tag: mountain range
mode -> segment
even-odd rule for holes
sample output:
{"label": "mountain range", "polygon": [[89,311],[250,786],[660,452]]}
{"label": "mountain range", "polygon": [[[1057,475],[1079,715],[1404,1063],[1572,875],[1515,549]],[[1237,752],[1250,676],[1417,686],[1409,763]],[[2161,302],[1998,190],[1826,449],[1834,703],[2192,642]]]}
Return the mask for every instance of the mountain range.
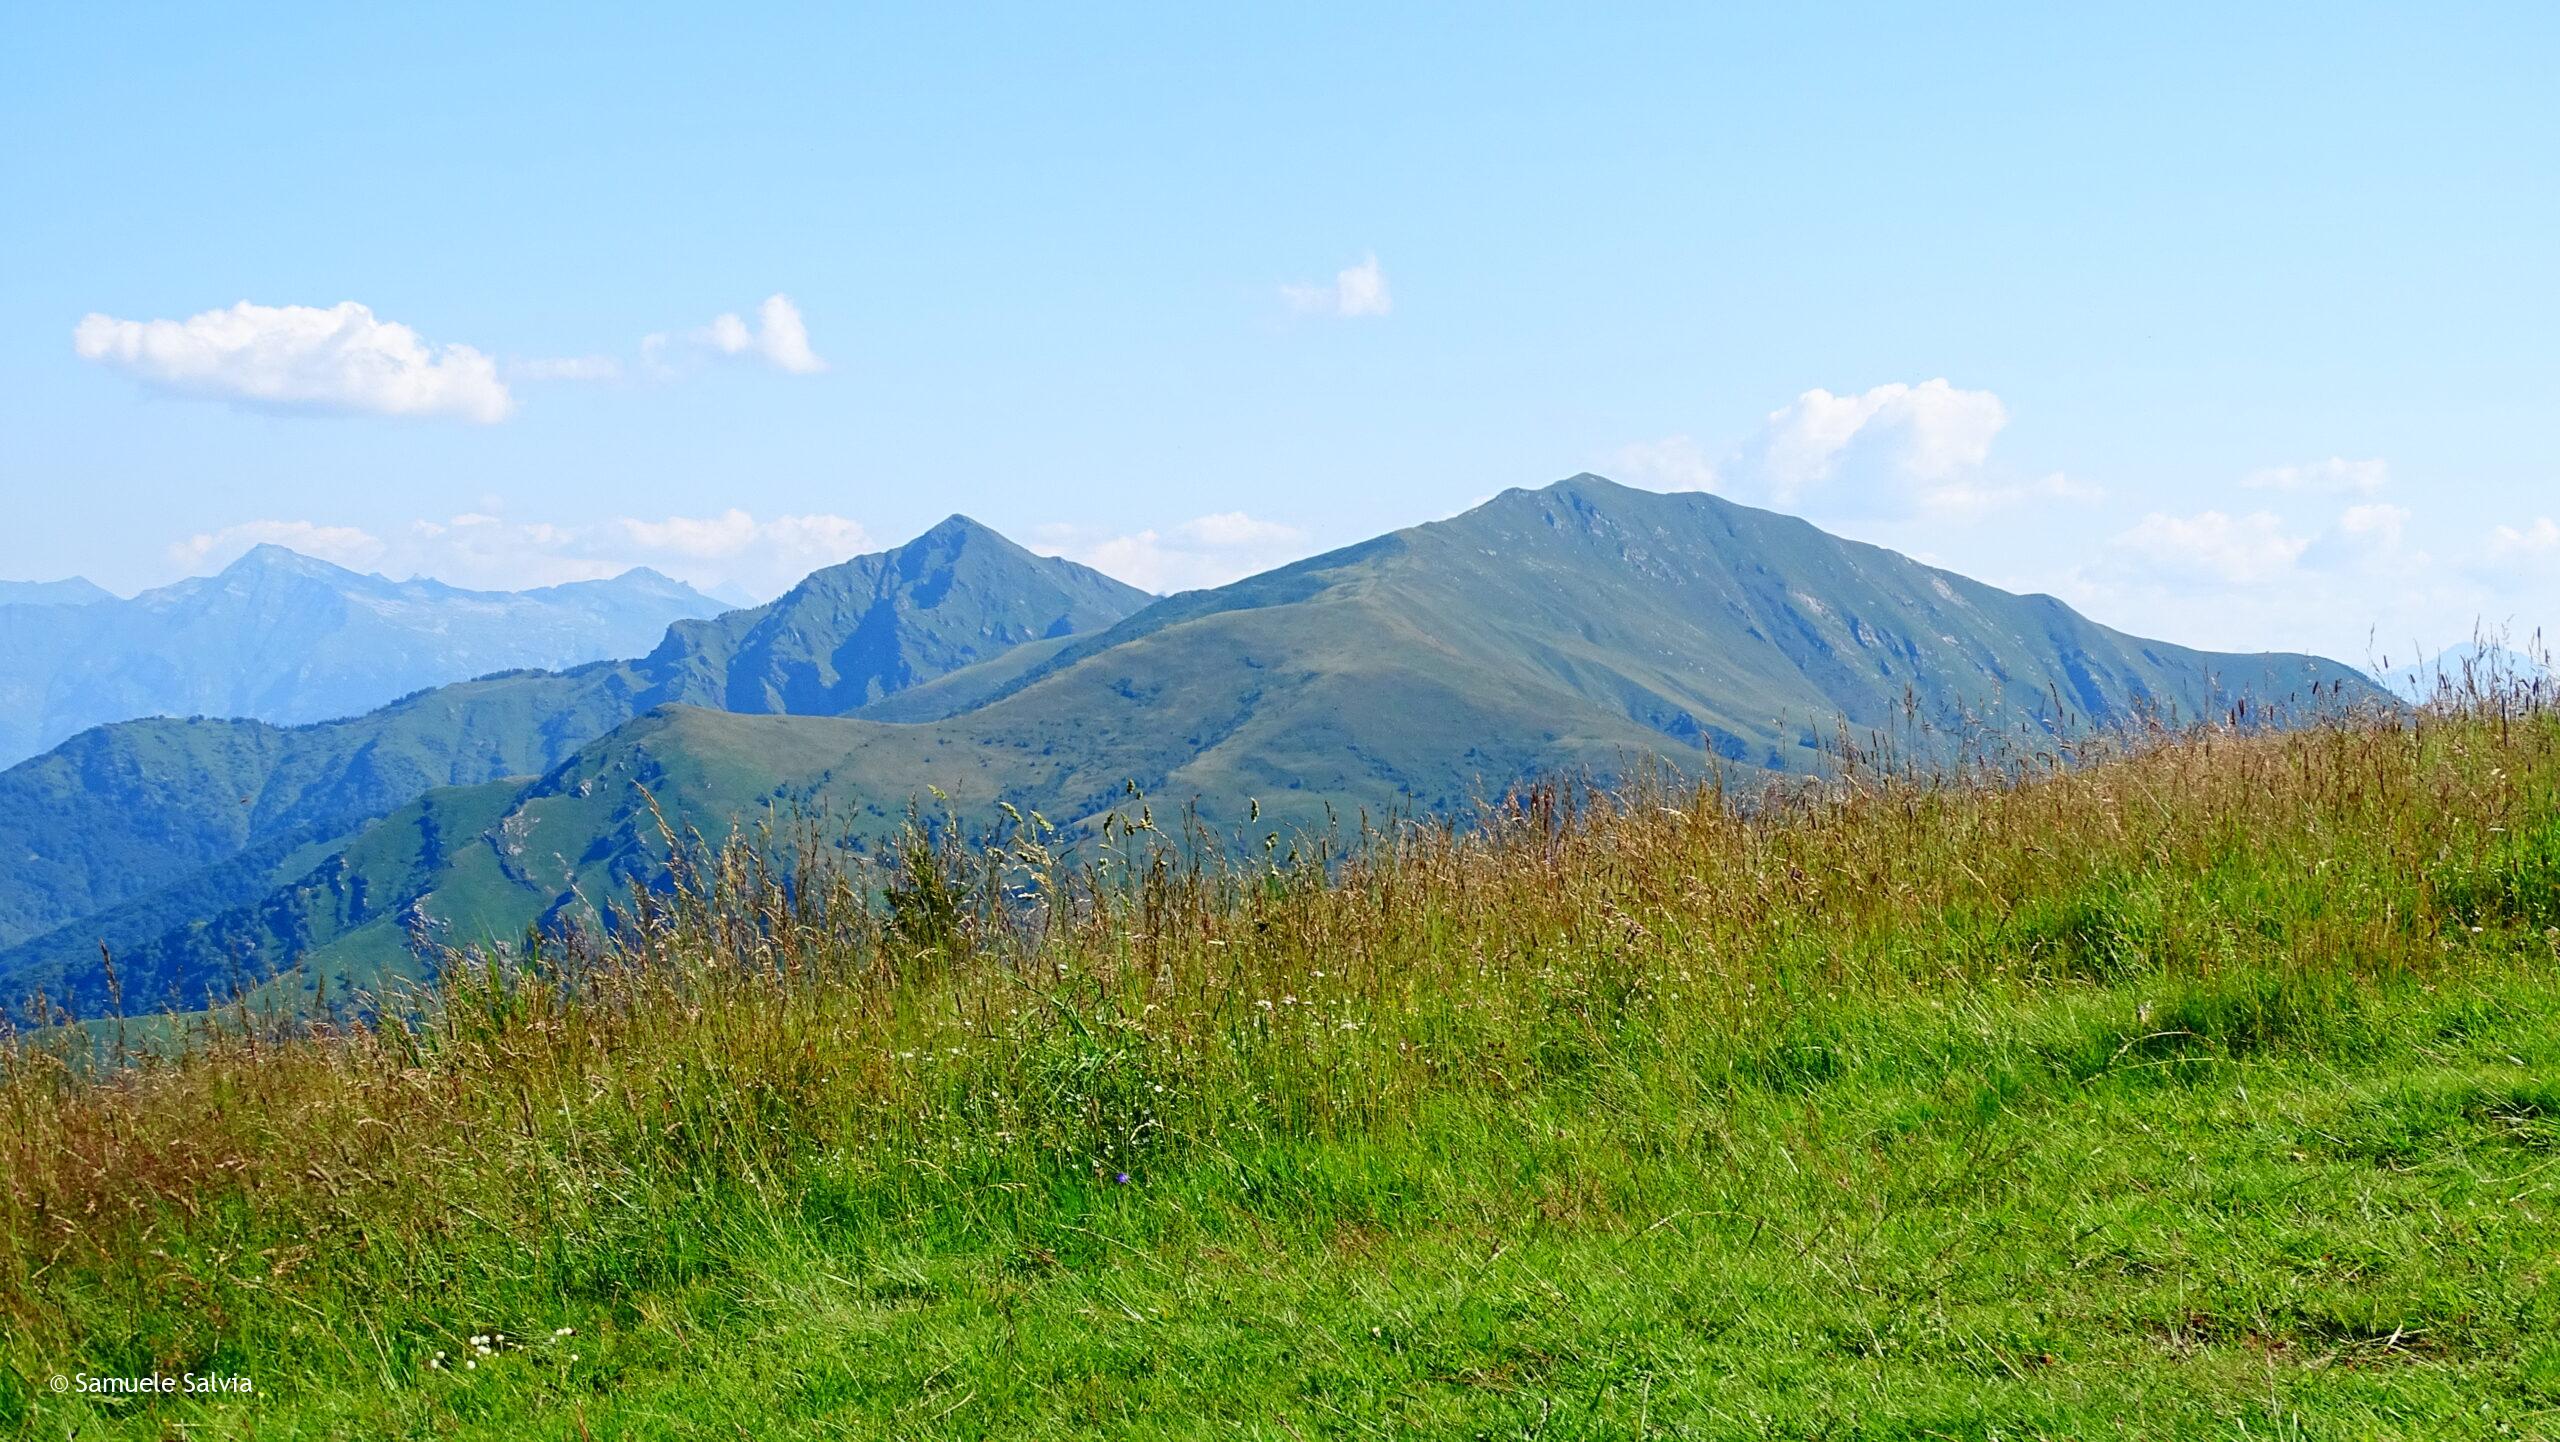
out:
{"label": "mountain range", "polygon": [[2547,653],[2535,654],[2539,647],[2518,648],[2485,638],[2457,644],[2431,657],[2379,670],[2377,680],[2406,703],[2420,704],[2441,698],[2455,700],[2540,686],[2546,695],[2560,680]]}
{"label": "mountain range", "polygon": [[0,606],[24,605],[33,606],[69,606],[116,600],[115,594],[81,576],[53,581],[28,581],[0,580]]}
{"label": "mountain range", "polygon": [[2016,595],[1709,494],[1656,495],[1581,475],[1224,586],[1158,600],[955,516],[905,547],[820,572],[768,607],[675,624],[646,656],[555,672],[521,672],[436,689],[351,720],[294,729],[243,721],[143,722],[99,728],[0,775],[0,843],[25,854],[0,883],[0,995],[44,990],[86,1012],[104,1005],[98,945],[116,951],[128,996],[193,1004],[227,976],[371,979],[406,965],[411,933],[502,940],[657,874],[664,860],[648,801],[705,830],[777,811],[821,816],[858,845],[880,840],[928,788],[973,825],[1011,804],[1080,833],[1139,788],[1163,806],[1195,804],[1209,824],[1283,833],[1342,815],[1458,811],[1523,779],[1564,771],[1607,778],[1646,758],[1754,772],[1818,770],[1830,729],[2050,732],[2151,714],[2214,716],[2242,698],[2328,706],[2384,699],[2357,671],[2313,656],[2203,653],[2113,632],[2048,597]]}
{"label": "mountain range", "polygon": [[83,581],[14,584],[0,593],[0,765],[24,759],[95,725],[149,716],[222,716],[290,725],[356,715],[418,690],[506,669],[569,666],[644,649],[674,621],[717,614],[721,603],[653,571],[638,568],[616,577],[515,592],[470,591],[423,579],[399,581],[358,573],[269,544],[251,550],[217,575],[190,579],[121,600]]}

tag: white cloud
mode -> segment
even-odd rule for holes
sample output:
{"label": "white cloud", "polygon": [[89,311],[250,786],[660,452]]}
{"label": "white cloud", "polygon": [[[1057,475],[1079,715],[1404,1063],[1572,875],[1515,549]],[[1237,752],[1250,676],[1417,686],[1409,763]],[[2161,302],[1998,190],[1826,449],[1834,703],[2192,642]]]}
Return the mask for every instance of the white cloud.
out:
{"label": "white cloud", "polygon": [[511,377],[525,380],[582,382],[615,380],[622,375],[620,360],[608,355],[523,359],[510,361],[506,369]]}
{"label": "white cloud", "polygon": [[274,544],[354,570],[371,570],[389,549],[380,538],[360,528],[323,525],[308,521],[257,520],[193,535],[168,547],[169,559],[189,573],[220,569],[260,544]]}
{"label": "white cloud", "polygon": [[2106,623],[2203,647],[2234,650],[2303,649],[2359,664],[2423,641],[2438,646],[2467,633],[2482,619],[2512,616],[2523,597],[2513,587],[2486,586],[2413,544],[2416,516],[2407,508],[2381,501],[2346,505],[2325,525],[2296,524],[2271,511],[2152,514],[2108,543],[2093,561],[2049,582],[2047,587]]}
{"label": "white cloud", "polygon": [[767,298],[759,307],[758,350],[773,364],[790,373],[805,374],[823,371],[828,366],[811,348],[807,327],[800,311],[786,296],[777,293]]}
{"label": "white cloud", "polygon": [[2549,517],[2541,517],[2522,527],[2502,525],[2495,528],[2487,547],[2488,556],[2494,563],[2509,564],[2529,561],[2560,560],[2560,523]]}
{"label": "white cloud", "polygon": [[2388,463],[2379,458],[2357,461],[2334,457],[2318,462],[2260,469],[2243,478],[2242,486],[2252,489],[2330,494],[2374,495],[2389,483]]}
{"label": "white cloud", "polygon": [[1339,271],[1331,283],[1283,285],[1281,294],[1292,309],[1304,313],[1327,314],[1346,318],[1389,315],[1393,299],[1377,258],[1371,254],[1357,264]]}
{"label": "white cloud", "polygon": [[1241,510],[1201,516],[1176,527],[1173,534],[1184,544],[1204,549],[1239,550],[1293,546],[1303,540],[1305,533],[1297,527],[1253,517]]}
{"label": "white cloud", "polygon": [[2340,532],[2365,544],[2395,549],[2401,544],[2412,513],[2407,508],[2387,503],[2366,503],[2348,507],[2341,515],[2338,526]]}
{"label": "white cloud", "polygon": [[671,517],[655,522],[627,518],[613,523],[639,553],[660,557],[672,564],[723,569],[722,580],[778,592],[810,572],[877,548],[859,522],[833,514],[786,515],[759,522],[748,512],[734,508],[714,517]]}
{"label": "white cloud", "polygon": [[2236,516],[2214,509],[2187,516],[2153,512],[2109,543],[2115,558],[2163,580],[2213,582],[2245,587],[2266,585],[2287,575],[2311,545],[2311,537],[2290,535],[2280,517],[2264,510]]}
{"label": "white cloud", "polygon": [[219,569],[258,543],[273,543],[344,566],[396,576],[423,575],[471,589],[513,590],[609,577],[646,565],[704,589],[770,598],[816,570],[878,548],[860,523],[830,514],[784,515],[761,521],[746,510],[733,509],[712,516],[624,517],[585,526],[511,520],[479,511],[414,521],[382,537],[359,528],[296,520],[256,520],[189,537],[169,548],[170,560],[189,573]]}
{"label": "white cloud", "polygon": [[1942,377],[1918,384],[1888,383],[1851,396],[1813,388],[1770,415],[1753,450],[1756,471],[1773,496],[1783,503],[1822,486],[1874,494],[1921,506],[1962,504],[2009,413],[1997,395],[1989,391],[1957,389]]}
{"label": "white cloud", "polygon": [[92,312],[76,326],[73,337],[76,353],[172,393],[226,400],[273,410],[453,417],[485,424],[503,420],[514,404],[490,357],[464,344],[430,345],[406,325],[381,320],[366,306],[350,301],[326,309],[304,306],[270,307],[243,301],[226,310],[210,310],[183,320],[130,321]]}
{"label": "white cloud", "polygon": [[1148,591],[1167,593],[1222,585],[1299,558],[1307,553],[1307,534],[1301,529],[1236,511],[1202,516],[1161,531],[1152,528],[1117,535],[1068,524],[1045,525],[1034,532],[1031,550],[1072,559]]}
{"label": "white cloud", "polygon": [[724,356],[756,356],[777,368],[793,374],[813,374],[827,370],[827,362],[813,351],[804,316],[787,295],[776,293],[760,303],[754,326],[735,313],[722,313],[706,325],[676,338],[660,332],[642,339],[643,360],[662,367],[669,352],[680,344]]}
{"label": "white cloud", "polygon": [[2373,582],[2390,582],[2435,571],[2435,558],[2426,551],[2408,547],[2407,538],[2413,514],[2407,507],[2381,502],[2362,502],[2344,507],[2333,524],[2315,538],[2303,558],[2304,566],[2332,573],[2342,580],[2359,576]]}
{"label": "white cloud", "polygon": [[1719,489],[1719,472],[1692,437],[1686,434],[1677,434],[1650,441],[1630,443],[1613,452],[1603,469],[1615,479],[1654,490],[1712,492]]}

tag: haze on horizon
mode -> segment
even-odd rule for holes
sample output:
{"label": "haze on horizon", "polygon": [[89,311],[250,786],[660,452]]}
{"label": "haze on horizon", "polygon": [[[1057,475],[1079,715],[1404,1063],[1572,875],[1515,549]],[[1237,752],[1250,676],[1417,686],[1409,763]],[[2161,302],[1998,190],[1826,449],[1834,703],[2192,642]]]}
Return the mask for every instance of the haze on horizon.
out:
{"label": "haze on horizon", "polygon": [[0,120],[27,137],[5,173],[13,285],[0,292],[0,577],[85,576],[128,595],[277,543],[351,568],[510,591],[648,566],[730,600],[763,599],[815,567],[901,542],[953,510],[1152,591],[1214,583],[1587,469],[1648,489],[1715,489],[2015,590],[2050,592],[2111,626],[2206,647],[2315,650],[2358,663],[2560,618],[2560,362],[2547,257],[2560,212],[2560,150],[2544,71],[2560,15],[2521,3],[2448,17],[2336,11],[2314,25],[2173,5],[2130,17],[1844,7],[1820,14],[1511,13],[1466,30],[1348,8],[1212,21],[1181,11],[982,22],[914,6],[877,14],[376,13],[28,12],[0,52]]}

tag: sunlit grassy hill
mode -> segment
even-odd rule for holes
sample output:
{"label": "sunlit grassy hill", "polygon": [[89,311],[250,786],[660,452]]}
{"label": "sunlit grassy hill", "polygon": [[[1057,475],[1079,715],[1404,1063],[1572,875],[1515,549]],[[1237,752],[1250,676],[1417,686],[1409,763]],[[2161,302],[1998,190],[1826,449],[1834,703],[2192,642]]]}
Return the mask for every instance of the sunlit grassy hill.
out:
{"label": "sunlit grassy hill", "polygon": [[[2560,987],[2560,719],[2522,713],[2387,712],[2285,735],[2201,731],[2010,781],[1850,778],[1746,796],[1641,784],[1604,797],[1535,790],[1469,827],[1410,826],[1295,861],[1177,847],[1125,809],[1073,838],[1026,820],[978,850],[910,831],[878,862],[692,853],[608,945],[446,961],[434,993],[309,1034],[235,1013],[184,1051],[102,1076],[66,1038],[21,1040],[0,1069],[0,1420],[30,1436],[486,1437],[1181,1436],[2512,1436],[2544,1433],[2560,1399]],[[109,1402],[50,1390],[50,1377],[158,1371],[246,1375],[255,1396]]]}
{"label": "sunlit grassy hill", "polygon": [[[1407,814],[1452,816],[1539,775],[1614,778],[1651,764],[1743,775],[1820,770],[1842,727],[1861,737],[1881,731],[1942,761],[1983,736],[2041,743],[2108,726],[2220,717],[2253,703],[2301,720],[2383,695],[2348,667],[2301,654],[2212,654],[2129,636],[2089,621],[2049,597],[2013,595],[1773,513],[1698,494],[1657,495],[1583,475],[1244,580],[1119,612],[1090,607],[1054,636],[1028,623],[1046,611],[1019,606],[1008,649],[926,648],[890,681],[852,663],[816,669],[809,635],[861,636],[877,585],[855,586],[829,607],[784,599],[792,624],[686,623],[643,668],[683,680],[658,706],[556,758],[493,810],[491,791],[424,796],[213,910],[114,939],[143,997],[197,996],[231,968],[312,994],[416,968],[410,939],[424,925],[448,942],[515,938],[529,926],[593,920],[593,900],[662,875],[661,819],[717,835],[733,824],[814,813],[842,837],[876,849],[903,824],[909,802],[938,795],[966,829],[997,824],[1007,806],[1088,834],[1137,790],[1166,812],[1192,807],[1233,840]],[[93,923],[85,921],[0,959],[0,981],[51,980],[94,1014],[105,997]],[[920,603],[938,575],[929,554],[912,569]],[[1020,587],[1010,570],[976,584],[982,598]]]}

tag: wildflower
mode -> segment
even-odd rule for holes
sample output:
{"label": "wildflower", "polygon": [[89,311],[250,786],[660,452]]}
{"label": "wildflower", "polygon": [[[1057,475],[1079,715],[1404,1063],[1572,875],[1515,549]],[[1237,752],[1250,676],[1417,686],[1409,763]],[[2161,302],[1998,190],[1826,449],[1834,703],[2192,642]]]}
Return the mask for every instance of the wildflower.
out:
{"label": "wildflower", "polygon": [[1115,1173],[1114,1180],[1115,1184],[1122,1185],[1128,1184],[1131,1180],[1130,1175],[1126,1171]]}
{"label": "wildflower", "polygon": [[564,1326],[555,1330],[554,1337],[566,1337],[574,1335],[574,1328]]}

